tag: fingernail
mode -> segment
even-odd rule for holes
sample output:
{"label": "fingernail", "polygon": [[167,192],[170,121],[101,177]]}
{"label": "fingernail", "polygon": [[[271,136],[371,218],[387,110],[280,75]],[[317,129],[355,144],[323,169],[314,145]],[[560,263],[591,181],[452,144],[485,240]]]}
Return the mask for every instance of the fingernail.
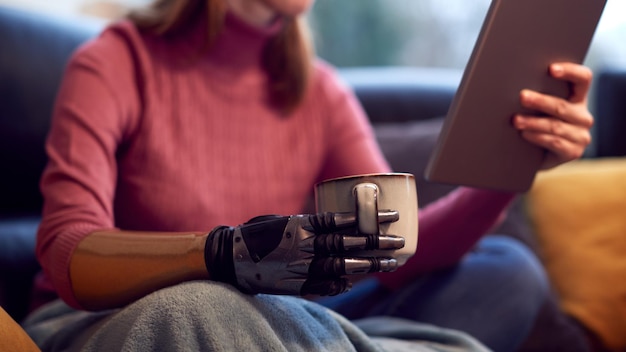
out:
{"label": "fingernail", "polygon": [[552,74],[556,76],[560,76],[563,72],[563,68],[562,66],[557,64],[554,64],[551,66]]}

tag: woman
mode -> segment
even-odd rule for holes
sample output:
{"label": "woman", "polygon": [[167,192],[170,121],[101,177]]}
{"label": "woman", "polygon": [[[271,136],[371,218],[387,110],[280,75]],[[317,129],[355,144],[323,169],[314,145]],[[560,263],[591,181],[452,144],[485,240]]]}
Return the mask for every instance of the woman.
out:
{"label": "woman", "polygon": [[[331,67],[313,58],[300,16],[311,6],[311,0],[160,0],[107,29],[101,36],[80,49],[70,62],[59,94],[47,146],[49,161],[40,183],[45,199],[43,220],[39,230],[37,252],[45,273],[37,288],[56,292],[63,299],[42,307],[25,325],[32,337],[47,349],[83,346],[87,349],[204,349],[209,348],[311,350],[376,350],[380,347],[348,321],[316,304],[295,297],[240,293],[275,293],[272,281],[263,281],[252,291],[245,287],[254,277],[233,265],[234,238],[252,227],[263,229],[244,243],[248,251],[268,255],[280,247],[257,238],[282,238],[284,228],[312,229],[316,216],[257,217],[266,214],[300,214],[314,184],[323,179],[345,175],[391,171],[353,94],[339,83]],[[384,314],[467,331],[495,350],[513,350],[523,341],[546,292],[545,278],[534,258],[518,244],[501,238],[485,238],[473,252],[469,251],[498,220],[515,195],[467,188],[461,188],[420,212],[420,244],[418,254],[397,271],[377,274],[347,293],[319,301],[352,319]],[[587,68],[565,62],[550,67],[554,77],[570,82],[573,88],[569,101],[525,91],[520,94],[522,105],[551,117],[515,116],[513,124],[528,141],[549,150],[544,169],[578,158],[590,141],[589,130],[593,119],[586,107],[591,75]],[[347,290],[350,272],[322,269],[305,273],[291,294],[333,295]],[[491,296],[453,297],[460,287],[470,292],[496,279],[500,290],[488,290]],[[479,348],[472,339],[444,330],[469,346]],[[502,298],[512,303],[495,310],[490,301]],[[391,320],[412,331],[417,325]],[[393,271],[393,260],[379,264]]]}

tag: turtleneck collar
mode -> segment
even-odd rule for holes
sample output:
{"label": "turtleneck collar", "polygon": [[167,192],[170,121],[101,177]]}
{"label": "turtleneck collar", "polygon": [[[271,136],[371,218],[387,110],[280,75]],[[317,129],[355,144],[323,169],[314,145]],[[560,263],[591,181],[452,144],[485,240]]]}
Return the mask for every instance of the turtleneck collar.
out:
{"label": "turtleneck collar", "polygon": [[261,64],[262,51],[269,39],[278,34],[283,27],[284,22],[281,18],[277,18],[273,23],[266,27],[256,27],[245,22],[231,13],[227,13],[225,18],[223,27],[215,42],[209,51],[208,56],[210,62],[217,64],[224,69],[243,69],[257,67]]}
{"label": "turtleneck collar", "polygon": [[267,84],[268,77],[262,65],[262,55],[265,46],[271,38],[279,34],[284,27],[284,18],[278,18],[266,27],[257,27],[247,23],[230,12],[225,15],[223,27],[212,46],[206,51],[202,51],[207,35],[207,28],[206,19],[200,18],[184,30],[169,38],[157,37],[151,37],[148,42],[156,56],[178,70],[186,70],[191,67],[199,68],[198,74],[210,77],[211,87],[217,92],[230,98],[243,97],[247,100],[253,99],[257,96],[264,99],[266,94],[265,90],[258,87]]}

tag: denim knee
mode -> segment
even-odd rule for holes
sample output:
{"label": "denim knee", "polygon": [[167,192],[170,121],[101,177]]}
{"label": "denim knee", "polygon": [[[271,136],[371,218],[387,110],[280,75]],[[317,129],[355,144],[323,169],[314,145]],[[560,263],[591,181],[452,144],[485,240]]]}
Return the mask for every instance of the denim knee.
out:
{"label": "denim knee", "polygon": [[491,271],[490,280],[495,280],[500,281],[502,285],[507,285],[509,290],[514,293],[521,292],[525,294],[528,304],[532,306],[540,306],[549,294],[550,287],[548,278],[543,266],[537,257],[527,246],[515,239],[507,236],[499,235],[492,235],[484,238],[479,244],[474,252],[468,259],[468,261],[476,261],[478,265],[492,265],[496,268]]}
{"label": "denim knee", "polygon": [[455,267],[426,275],[408,286],[395,292],[377,303],[371,314],[396,316],[463,331],[475,337],[495,351],[511,351],[520,345],[529,333],[540,309],[549,294],[549,284],[545,273],[537,257],[522,243],[512,238],[504,236],[488,236],[479,242],[476,248],[472,251]]}

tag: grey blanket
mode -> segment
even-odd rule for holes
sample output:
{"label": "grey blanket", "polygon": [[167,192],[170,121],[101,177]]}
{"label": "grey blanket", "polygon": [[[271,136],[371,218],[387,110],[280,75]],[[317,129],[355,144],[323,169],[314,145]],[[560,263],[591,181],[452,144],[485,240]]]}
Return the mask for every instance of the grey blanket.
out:
{"label": "grey blanket", "polygon": [[413,351],[488,351],[480,343],[465,334],[459,332],[388,317],[374,317],[352,322],[316,303],[293,297],[266,295],[245,295],[229,286],[213,282],[195,281],[160,290],[147,296],[121,310],[93,313],[77,311],[58,301],[44,307],[29,317],[24,324],[25,329],[44,351],[282,351],[360,351],[367,352],[390,351],[398,352]]}

